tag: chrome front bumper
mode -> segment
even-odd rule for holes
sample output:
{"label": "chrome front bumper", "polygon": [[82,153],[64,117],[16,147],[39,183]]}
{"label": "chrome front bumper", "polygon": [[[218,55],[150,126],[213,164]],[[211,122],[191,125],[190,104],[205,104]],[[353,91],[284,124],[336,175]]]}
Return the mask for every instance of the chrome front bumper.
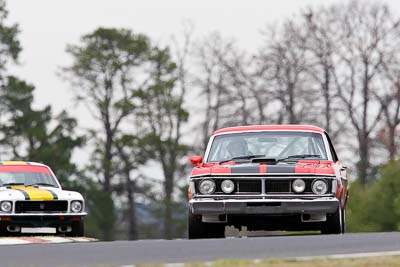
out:
{"label": "chrome front bumper", "polygon": [[269,214],[273,215],[286,214],[301,214],[306,213],[308,214],[333,213],[339,208],[339,200],[334,197],[327,197],[329,198],[305,199],[226,199],[222,200],[204,199],[194,199],[190,200],[189,205],[191,212],[198,215],[211,214]]}
{"label": "chrome front bumper", "polygon": [[35,213],[31,212],[33,213],[0,213],[0,221],[2,217],[41,217],[39,216],[46,217],[65,216],[72,217],[79,217],[86,216],[87,214],[87,212],[74,213]]}

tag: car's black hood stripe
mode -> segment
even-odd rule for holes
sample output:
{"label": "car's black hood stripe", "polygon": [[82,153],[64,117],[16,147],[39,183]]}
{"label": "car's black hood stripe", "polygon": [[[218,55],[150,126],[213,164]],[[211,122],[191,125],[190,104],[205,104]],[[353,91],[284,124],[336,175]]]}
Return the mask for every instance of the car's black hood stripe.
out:
{"label": "car's black hood stripe", "polygon": [[[231,168],[231,173],[260,173],[261,171],[260,164],[253,164],[249,165],[247,164],[245,165],[232,165]],[[295,165],[284,165],[278,164],[280,165],[266,165],[266,173],[295,173]]]}
{"label": "car's black hood stripe", "polygon": [[231,173],[258,173],[260,172],[260,168],[259,164],[256,164],[252,165],[245,165],[247,166],[233,165],[231,168]]}
{"label": "car's black hood stripe", "polygon": [[20,192],[24,195],[25,199],[26,200],[30,200],[30,198],[29,194],[25,191],[21,189],[17,189],[13,188],[13,190],[16,190]]}

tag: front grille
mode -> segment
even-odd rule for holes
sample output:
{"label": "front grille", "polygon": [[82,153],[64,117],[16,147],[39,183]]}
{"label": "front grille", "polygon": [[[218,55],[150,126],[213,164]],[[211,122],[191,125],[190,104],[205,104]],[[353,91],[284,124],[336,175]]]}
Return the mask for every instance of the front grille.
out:
{"label": "front grille", "polygon": [[291,181],[289,180],[266,180],[265,183],[265,192],[268,193],[286,193],[291,192]]}
{"label": "front grille", "polygon": [[48,213],[67,212],[68,208],[68,202],[66,201],[54,200],[56,201],[16,201],[15,208],[15,213]]}
{"label": "front grille", "polygon": [[261,180],[239,180],[236,184],[237,193],[261,193],[262,191],[262,185]]}
{"label": "front grille", "polygon": [[[292,184],[294,180],[298,178],[298,177],[266,178],[255,179],[249,178],[245,179],[241,178],[232,177],[230,178],[226,178],[232,180],[235,184],[235,190],[230,194],[252,194],[256,195],[258,194],[262,194],[262,179],[264,179],[265,183],[265,194],[298,194],[292,191]],[[314,194],[312,191],[312,184],[315,179],[318,179],[318,177],[314,177],[310,178],[306,177],[300,177],[299,178],[303,179],[306,185],[305,190],[302,194]],[[221,188],[221,183],[225,178],[216,178],[218,179],[213,179],[216,184],[216,189],[214,194],[224,194]],[[328,184],[328,193],[332,192],[332,179],[324,179]],[[195,180],[196,191],[199,192],[199,184],[201,180]]]}
{"label": "front grille", "polygon": [[[297,178],[290,178],[286,179],[266,179],[265,184],[265,191],[267,194],[272,193],[294,193],[292,189],[292,182]],[[312,189],[312,184],[314,180],[315,179],[303,179],[306,185],[303,194],[313,194]],[[328,184],[328,192],[331,192],[331,180],[326,180]]]}
{"label": "front grille", "polygon": [[[257,179],[231,179],[235,184],[235,188],[232,194],[261,194],[262,190],[262,184],[261,180]],[[224,194],[221,188],[221,184],[224,179],[215,179],[216,187],[215,195],[216,194]],[[200,180],[196,181],[196,186],[198,192],[198,188],[200,181],[198,181]]]}

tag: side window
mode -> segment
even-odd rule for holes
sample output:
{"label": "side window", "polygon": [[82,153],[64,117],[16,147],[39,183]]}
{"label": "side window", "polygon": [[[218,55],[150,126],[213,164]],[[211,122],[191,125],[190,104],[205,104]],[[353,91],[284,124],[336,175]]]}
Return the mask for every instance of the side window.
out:
{"label": "side window", "polygon": [[332,154],[333,161],[336,162],[339,160],[334,148],[330,138],[328,134],[325,131],[325,135],[327,139],[329,144],[330,150]]}

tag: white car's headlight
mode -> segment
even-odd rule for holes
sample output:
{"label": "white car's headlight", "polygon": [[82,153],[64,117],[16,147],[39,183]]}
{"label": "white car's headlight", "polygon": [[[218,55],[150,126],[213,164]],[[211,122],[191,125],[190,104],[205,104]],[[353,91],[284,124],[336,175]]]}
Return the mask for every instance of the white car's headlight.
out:
{"label": "white car's headlight", "polygon": [[299,179],[295,179],[292,184],[292,186],[293,190],[297,193],[301,193],[304,192],[306,185],[304,181],[305,180]]}
{"label": "white car's headlight", "polygon": [[215,182],[213,180],[207,179],[206,180],[202,180],[199,185],[199,189],[200,193],[204,195],[213,194],[215,192],[216,186]]}
{"label": "white car's headlight", "polygon": [[312,190],[315,194],[320,195],[326,194],[328,190],[328,185],[326,181],[325,180],[317,179],[313,181],[312,186]]}
{"label": "white car's headlight", "polygon": [[2,201],[0,205],[0,210],[3,212],[7,212],[7,213],[11,212],[12,208],[12,203],[9,201]]}
{"label": "white car's headlight", "polygon": [[72,201],[71,204],[71,212],[78,213],[82,211],[83,205],[81,201]]}
{"label": "white car's headlight", "polygon": [[232,193],[235,187],[234,183],[232,182],[234,181],[228,180],[224,180],[221,184],[221,189],[224,193],[228,194]]}

